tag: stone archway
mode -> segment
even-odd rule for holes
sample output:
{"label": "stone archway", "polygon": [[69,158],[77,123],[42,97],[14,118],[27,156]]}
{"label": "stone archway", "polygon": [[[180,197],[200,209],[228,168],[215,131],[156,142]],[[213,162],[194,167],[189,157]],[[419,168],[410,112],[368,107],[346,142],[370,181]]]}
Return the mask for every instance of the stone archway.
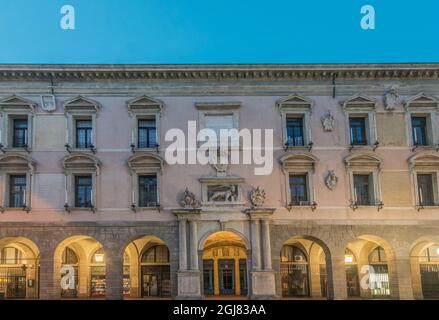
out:
{"label": "stone archway", "polygon": [[207,235],[200,241],[200,252],[202,252],[202,263],[201,267],[202,273],[202,291],[205,296],[239,296],[246,297],[249,293],[249,267],[247,249],[247,242],[242,236],[232,231],[218,231]]}
{"label": "stone archway", "polygon": [[129,242],[126,246],[124,252],[124,256],[123,289],[125,298],[168,298],[172,296],[171,268],[170,251],[166,243],[161,239],[156,236],[150,235],[145,235],[137,238]]}
{"label": "stone archway", "polygon": [[410,260],[413,295],[415,299],[439,299],[439,236],[425,236],[416,240],[413,244],[410,251]]}
{"label": "stone archway", "polygon": [[[60,242],[54,251],[54,276],[55,286],[58,292],[58,297],[65,298],[104,298],[106,295],[106,255],[101,243],[92,237],[84,235],[75,235],[67,238]],[[72,258],[73,252],[76,257],[76,262]]]}
{"label": "stone archway", "polygon": [[281,294],[282,298],[324,298],[332,296],[332,289],[328,280],[328,274],[331,270],[331,260],[328,247],[320,240],[309,236],[294,236],[285,241],[282,246],[280,254],[280,263],[279,268],[280,278]]}
{"label": "stone archway", "polygon": [[36,244],[30,239],[22,237],[7,237],[0,240],[0,295],[6,299],[35,299],[39,297],[39,259],[40,251]]}
{"label": "stone archway", "polygon": [[[394,298],[399,292],[396,274],[395,252],[390,244],[384,239],[375,235],[361,235],[350,241],[347,245],[345,251],[345,262],[347,293],[349,298],[362,298],[371,299],[376,298],[380,299],[385,298]],[[357,275],[354,274],[352,270],[357,270]]]}

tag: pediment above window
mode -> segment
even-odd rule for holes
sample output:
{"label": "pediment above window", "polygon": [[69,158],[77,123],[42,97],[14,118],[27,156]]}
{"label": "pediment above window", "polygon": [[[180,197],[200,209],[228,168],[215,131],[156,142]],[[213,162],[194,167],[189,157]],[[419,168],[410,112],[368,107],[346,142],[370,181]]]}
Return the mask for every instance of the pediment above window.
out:
{"label": "pediment above window", "polygon": [[408,159],[409,167],[413,169],[414,168],[429,168],[437,170],[439,169],[439,157],[436,153],[430,152],[423,152],[415,154]]}
{"label": "pediment above window", "polygon": [[155,154],[151,153],[145,153],[143,154],[133,155],[128,159],[127,163],[130,170],[137,173],[146,172],[161,172],[164,164],[164,160],[159,156]]}
{"label": "pediment above window", "polygon": [[27,156],[19,154],[9,154],[9,153],[2,156],[0,156],[0,170],[3,171],[17,171],[28,172],[26,171],[34,172],[36,164],[35,160]]}
{"label": "pediment above window", "polygon": [[95,172],[99,174],[100,161],[95,157],[91,155],[83,153],[77,153],[66,156],[63,160],[63,167],[66,172]]}
{"label": "pediment above window", "polygon": [[306,170],[313,169],[318,161],[318,158],[309,153],[290,153],[281,157],[280,161],[284,170],[288,171],[300,169]]}
{"label": "pediment above window", "polygon": [[16,95],[12,95],[12,96],[7,97],[0,100],[0,111],[3,112],[24,112],[33,113],[35,112],[35,108],[37,105],[36,103],[32,101]]}
{"label": "pediment above window", "polygon": [[71,99],[65,102],[63,106],[64,108],[65,113],[97,113],[101,107],[100,103],[91,99],[86,98],[82,96],[78,96],[76,97]]}
{"label": "pediment above window", "polygon": [[357,168],[355,169],[368,168],[374,168],[379,169],[382,163],[381,159],[374,155],[366,153],[360,153],[356,154],[352,154],[345,158],[345,163],[348,169]]}
{"label": "pediment above window", "polygon": [[439,100],[432,96],[427,95],[423,93],[421,93],[411,98],[407,100],[406,100],[404,104],[407,109],[410,108],[434,108],[438,109],[439,107]]}
{"label": "pediment above window", "polygon": [[344,110],[357,109],[373,109],[375,108],[377,104],[377,100],[371,97],[367,96],[363,94],[357,94],[347,99],[347,100],[341,103]]}
{"label": "pediment above window", "polygon": [[164,104],[162,101],[143,95],[144,96],[137,97],[128,101],[127,102],[128,113],[140,114],[138,113],[152,112],[161,113],[161,112],[163,108]]}
{"label": "pediment above window", "polygon": [[278,106],[280,110],[293,110],[297,109],[304,110],[311,110],[314,104],[314,101],[309,98],[303,96],[295,93],[288,96],[277,101],[277,106]]}

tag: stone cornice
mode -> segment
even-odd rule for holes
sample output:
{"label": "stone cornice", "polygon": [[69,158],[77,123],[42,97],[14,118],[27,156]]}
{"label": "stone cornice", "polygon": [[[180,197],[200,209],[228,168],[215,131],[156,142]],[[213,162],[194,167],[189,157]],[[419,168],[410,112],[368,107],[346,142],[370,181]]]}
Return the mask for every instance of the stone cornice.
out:
{"label": "stone cornice", "polygon": [[71,81],[102,80],[144,80],[155,81],[178,80],[210,80],[214,81],[221,80],[252,80],[256,81],[267,80],[321,80],[344,79],[348,80],[357,79],[403,79],[439,79],[439,63],[423,64],[318,64],[306,65],[302,64],[252,65],[91,65],[42,65],[32,64],[12,65],[0,64],[0,81],[11,80],[41,80],[54,79],[60,81],[67,80]]}

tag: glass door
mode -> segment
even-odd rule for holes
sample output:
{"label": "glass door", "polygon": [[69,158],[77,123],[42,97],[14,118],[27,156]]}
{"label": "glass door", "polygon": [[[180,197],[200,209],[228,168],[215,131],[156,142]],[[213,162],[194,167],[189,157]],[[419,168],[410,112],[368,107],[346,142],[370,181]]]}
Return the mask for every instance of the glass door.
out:
{"label": "glass door", "polygon": [[219,264],[220,286],[220,293],[224,295],[231,295],[235,294],[235,283],[234,270],[235,272],[234,264],[234,260],[230,259],[227,260],[219,260]]}
{"label": "glass door", "polygon": [[213,295],[214,293],[214,274],[213,265],[214,261],[212,260],[203,260],[203,278],[204,294],[207,295]]}

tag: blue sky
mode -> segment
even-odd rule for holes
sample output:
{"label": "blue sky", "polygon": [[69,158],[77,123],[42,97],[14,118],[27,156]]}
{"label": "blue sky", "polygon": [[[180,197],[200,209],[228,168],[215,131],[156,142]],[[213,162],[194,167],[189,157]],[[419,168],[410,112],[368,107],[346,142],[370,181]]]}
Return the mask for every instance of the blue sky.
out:
{"label": "blue sky", "polygon": [[[83,0],[0,0],[0,63],[160,63],[164,64],[185,63],[361,63],[384,62],[439,62],[439,1],[435,0],[380,0],[270,0]],[[76,12],[76,30],[62,30],[60,26],[61,15],[60,8],[65,4],[73,5]],[[373,5],[376,11],[376,30],[361,30],[361,7],[368,4]]]}

